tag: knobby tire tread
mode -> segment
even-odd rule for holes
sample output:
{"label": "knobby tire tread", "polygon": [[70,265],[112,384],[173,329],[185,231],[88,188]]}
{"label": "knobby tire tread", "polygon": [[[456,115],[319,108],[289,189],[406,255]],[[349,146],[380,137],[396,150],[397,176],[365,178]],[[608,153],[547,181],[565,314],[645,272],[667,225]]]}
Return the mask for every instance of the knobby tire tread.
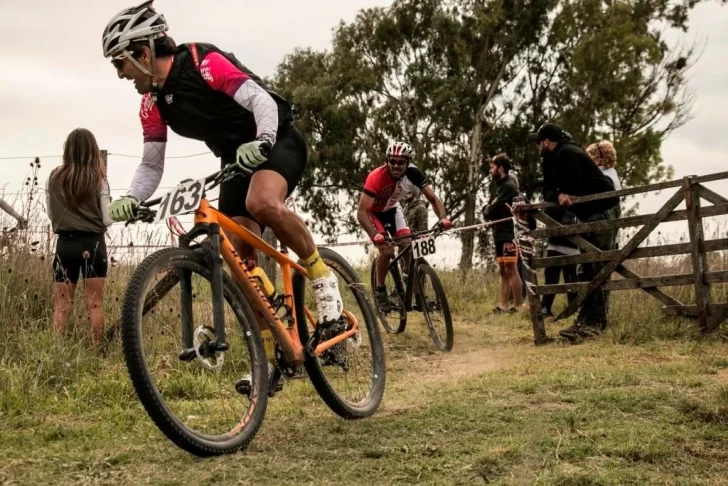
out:
{"label": "knobby tire tread", "polygon": [[122,342],[124,355],[129,375],[141,403],[152,420],[168,439],[184,450],[201,457],[206,457],[231,453],[246,448],[256,435],[263,422],[267,403],[267,367],[262,338],[258,329],[253,312],[242,293],[229,275],[223,271],[224,300],[235,310],[237,321],[242,327],[239,332],[249,333],[253,341],[252,349],[248,347],[253,368],[264,366],[265,372],[261,379],[261,373],[257,373],[259,395],[250,421],[243,430],[231,440],[217,442],[204,439],[193,432],[186,429],[166,406],[163,399],[156,391],[153,380],[147,371],[141,339],[139,318],[141,314],[145,290],[149,279],[155,272],[165,268],[171,268],[168,262],[177,260],[191,262],[195,267],[195,272],[209,280],[211,276],[211,270],[206,255],[198,251],[178,248],[166,248],[151,254],[136,268],[128,285],[124,298],[122,312]]}
{"label": "knobby tire tread", "polygon": [[[362,290],[356,293],[357,301],[364,318],[364,323],[358,323],[366,325],[373,357],[372,362],[372,372],[378,376],[364,406],[354,406],[342,399],[330,385],[317,358],[305,359],[304,366],[314,387],[324,402],[338,415],[345,419],[359,419],[371,416],[376,412],[382,400],[385,387],[385,355],[375,310],[367,297],[362,284],[357,274],[345,259],[335,252],[327,248],[320,247],[318,250],[321,257],[327,264],[332,263],[336,266],[348,284],[357,284]],[[305,317],[304,310],[304,298],[307,279],[296,271],[293,278],[296,307],[296,313],[300,338],[304,347],[309,338],[309,331]]]}

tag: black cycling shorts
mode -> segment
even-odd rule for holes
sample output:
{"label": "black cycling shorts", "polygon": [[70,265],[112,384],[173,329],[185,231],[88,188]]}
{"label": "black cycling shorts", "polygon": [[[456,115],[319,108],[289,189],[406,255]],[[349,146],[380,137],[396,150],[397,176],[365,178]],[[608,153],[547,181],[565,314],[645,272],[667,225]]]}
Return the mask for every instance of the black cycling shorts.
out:
{"label": "black cycling shorts", "polygon": [[496,256],[496,261],[499,263],[517,263],[519,254],[517,244],[513,241],[499,241],[495,242]]}
{"label": "black cycling shorts", "polygon": [[[307,149],[305,141],[300,133],[292,123],[287,123],[279,127],[276,142],[273,146],[266,162],[255,168],[254,172],[262,170],[271,170],[281,174],[288,184],[286,198],[293,192],[302,177],[307,161]],[[251,176],[237,176],[221,185],[218,209],[228,217],[243,216],[255,221],[247,209],[246,202]],[[235,162],[236,153],[222,155],[221,161],[222,167]]]}
{"label": "black cycling shorts", "polygon": [[76,284],[82,274],[84,279],[97,278],[106,278],[108,266],[107,257],[107,249],[104,234],[76,231],[70,232],[60,232],[57,239],[56,250],[53,261],[54,282],[68,282]]}

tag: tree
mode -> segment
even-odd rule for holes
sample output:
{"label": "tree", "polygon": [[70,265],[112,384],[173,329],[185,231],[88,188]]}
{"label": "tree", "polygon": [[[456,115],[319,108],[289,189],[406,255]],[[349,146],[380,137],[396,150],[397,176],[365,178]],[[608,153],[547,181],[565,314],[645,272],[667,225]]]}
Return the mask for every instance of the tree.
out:
{"label": "tree", "polygon": [[[313,228],[331,237],[341,228],[358,229],[353,212],[366,173],[381,163],[387,142],[403,137],[417,149],[417,163],[429,176],[451,215],[467,224],[475,222],[478,202],[482,200],[484,155],[505,151],[516,161],[522,188],[530,197],[537,193],[538,153],[525,142],[527,134],[549,118],[559,122],[584,143],[604,137],[614,140],[620,154],[620,173],[628,186],[666,178],[670,173],[658,154],[661,142],[672,130],[689,119],[689,98],[685,96],[685,69],[693,60],[693,49],[669,48],[654,25],[659,21],[684,30],[692,3],[672,3],[665,0],[619,1],[580,0],[396,0],[390,8],[363,9],[352,23],[337,26],[330,51],[298,50],[285,58],[271,84],[294,103],[298,113],[298,125],[310,145],[309,165],[300,186],[302,208],[314,217]],[[461,268],[470,268],[474,251],[474,233],[464,231]]]}

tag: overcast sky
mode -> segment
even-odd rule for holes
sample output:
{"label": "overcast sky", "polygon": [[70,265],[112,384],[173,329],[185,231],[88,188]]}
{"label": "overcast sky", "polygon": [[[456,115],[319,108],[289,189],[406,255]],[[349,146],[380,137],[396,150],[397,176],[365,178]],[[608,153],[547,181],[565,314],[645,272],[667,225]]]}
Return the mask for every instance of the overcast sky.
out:
{"label": "overcast sky", "polygon": [[[0,158],[14,156],[59,155],[66,135],[77,126],[94,131],[101,147],[114,154],[140,155],[142,148],[141,128],[138,116],[139,96],[129,81],[118,79],[110,63],[102,55],[101,34],[111,15],[133,3],[119,0],[73,0],[66,2],[43,0],[0,0]],[[284,56],[297,47],[328,48],[333,30],[340,20],[352,21],[358,9],[391,4],[386,0],[271,0],[264,2],[233,0],[210,0],[205,7],[199,0],[156,0],[155,7],[165,15],[171,29],[170,34],[178,43],[193,41],[211,42],[235,54],[248,67],[261,76],[271,76]],[[675,37],[689,42],[696,40],[705,46],[702,57],[690,73],[690,86],[695,94],[695,119],[675,133],[663,145],[663,157],[667,163],[673,165],[677,176],[725,171],[728,150],[728,72],[724,56],[728,49],[728,7],[721,7],[716,1],[698,5],[692,14],[689,34]],[[207,156],[168,160],[161,186],[175,185],[181,179],[206,175],[218,167],[217,159]],[[7,194],[19,190],[28,171],[28,160],[0,160],[0,186]],[[112,189],[126,189],[139,158],[109,157],[109,179]],[[180,138],[170,131],[167,155],[178,156],[208,151],[204,143]],[[44,182],[51,169],[61,162],[58,158],[44,158],[40,178]],[[667,194],[642,203],[643,210],[654,210]],[[713,186],[728,196],[728,185]],[[452,254],[446,260],[457,261],[457,254]]]}

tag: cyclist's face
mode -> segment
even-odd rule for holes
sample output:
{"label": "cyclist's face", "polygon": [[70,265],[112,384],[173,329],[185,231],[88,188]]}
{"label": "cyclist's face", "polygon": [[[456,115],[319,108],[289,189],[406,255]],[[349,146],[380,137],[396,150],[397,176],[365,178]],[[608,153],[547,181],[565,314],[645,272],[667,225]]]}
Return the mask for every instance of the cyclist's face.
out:
{"label": "cyclist's face", "polygon": [[[117,74],[119,78],[133,81],[134,86],[139,94],[144,94],[150,92],[152,89],[152,78],[140,70],[128,57],[123,57],[125,58],[112,60],[112,63],[117,70]],[[149,61],[144,58],[148,51],[146,51],[136,60],[140,63],[148,69],[149,69]]]}
{"label": "cyclist's face", "polygon": [[388,165],[390,173],[393,177],[398,178],[403,176],[407,168],[410,159],[396,156],[392,156],[388,158]]}

